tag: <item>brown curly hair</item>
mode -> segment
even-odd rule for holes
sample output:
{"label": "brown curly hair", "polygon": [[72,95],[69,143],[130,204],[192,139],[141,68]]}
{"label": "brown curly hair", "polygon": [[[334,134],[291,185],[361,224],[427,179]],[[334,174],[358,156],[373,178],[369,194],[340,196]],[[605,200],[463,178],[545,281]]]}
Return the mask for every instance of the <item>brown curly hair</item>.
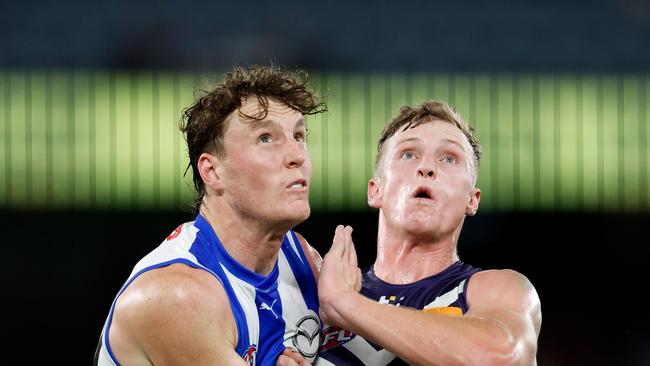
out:
{"label": "brown curly hair", "polygon": [[426,122],[437,119],[449,122],[455,125],[465,135],[471,146],[473,151],[474,163],[475,169],[478,169],[481,153],[481,147],[479,142],[474,135],[475,129],[468,124],[452,107],[445,103],[440,101],[427,101],[416,107],[406,106],[401,107],[398,113],[384,128],[382,132],[378,143],[375,167],[375,174],[378,174],[383,153],[383,146],[387,140],[399,131],[405,131],[408,129],[414,128]]}
{"label": "brown curly hair", "polygon": [[263,120],[267,116],[269,99],[286,105],[304,115],[311,115],[326,111],[327,107],[323,98],[317,96],[307,85],[309,78],[308,74],[302,70],[288,71],[276,66],[253,66],[248,68],[236,67],[226,75],[224,80],[214,86],[210,91],[198,90],[195,94],[196,101],[183,111],[183,117],[179,126],[180,130],[184,133],[188,148],[189,162],[186,172],[192,167],[193,181],[197,194],[194,204],[194,209],[198,210],[205,192],[205,187],[198,170],[198,161],[201,154],[205,152],[213,153],[220,158],[225,154],[223,138],[226,126],[226,118],[232,113],[240,108],[243,100],[252,97],[256,97],[261,107],[260,113],[253,115],[246,115],[239,111],[241,115],[247,118],[257,120]]}

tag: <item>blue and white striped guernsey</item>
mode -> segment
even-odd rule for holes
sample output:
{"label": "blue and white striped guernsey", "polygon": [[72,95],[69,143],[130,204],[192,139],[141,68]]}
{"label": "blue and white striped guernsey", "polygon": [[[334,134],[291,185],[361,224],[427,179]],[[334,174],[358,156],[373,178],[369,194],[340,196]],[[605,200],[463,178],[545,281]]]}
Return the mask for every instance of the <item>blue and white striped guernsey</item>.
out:
{"label": "blue and white striped guernsey", "polygon": [[262,276],[242,266],[228,254],[209,224],[202,216],[198,215],[195,221],[181,225],[158,247],[138,262],[131,274],[116,296],[103,329],[95,359],[95,366],[116,366],[120,365],[112,351],[108,340],[108,336],[116,300],[131,282],[143,272],[181,262],[191,267],[208,271],[221,282],[229,298],[237,329],[238,338],[236,350],[249,365],[273,366],[286,346],[300,351],[304,358],[313,363],[320,343],[320,325],[316,282],[308,261],[294,232],[290,230],[284,237],[276,265],[268,276]]}

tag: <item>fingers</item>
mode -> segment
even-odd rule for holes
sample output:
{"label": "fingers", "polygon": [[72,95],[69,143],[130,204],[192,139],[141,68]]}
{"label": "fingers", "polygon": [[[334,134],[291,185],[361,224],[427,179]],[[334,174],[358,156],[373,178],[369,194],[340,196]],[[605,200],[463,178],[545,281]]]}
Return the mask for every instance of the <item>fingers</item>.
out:
{"label": "fingers", "polygon": [[335,230],[335,233],[333,241],[333,245],[337,245],[337,247],[343,250],[347,247],[347,241],[349,238],[349,232],[351,232],[351,228],[350,226],[338,225]]}
{"label": "fingers", "polygon": [[349,264],[357,265],[357,257],[352,238],[353,227],[349,226],[337,225],[332,245],[328,254],[330,254]]}
{"label": "fingers", "polygon": [[356,251],[353,240],[352,239],[352,234],[353,228],[349,226],[345,229],[349,228],[348,233],[348,245],[347,250],[348,258],[348,262],[356,267],[357,265],[357,256]]}
{"label": "fingers", "polygon": [[354,282],[353,287],[354,291],[358,292],[361,287],[361,272],[358,266],[356,250],[352,238],[353,227],[349,226],[344,227],[345,241],[346,246],[343,258],[350,267],[350,268],[354,268],[353,281]]}
{"label": "fingers", "polygon": [[277,366],[310,366],[310,364],[303,358],[301,354],[292,350],[286,347],[283,352],[278,359]]}
{"label": "fingers", "polygon": [[298,363],[292,359],[284,355],[280,355],[276,364],[276,366],[294,366],[298,365]]}
{"label": "fingers", "polygon": [[331,254],[339,258],[343,256],[345,252],[345,234],[343,225],[338,225],[335,230],[335,232],[332,244],[328,254],[332,253]]}
{"label": "fingers", "polygon": [[351,231],[351,227],[349,226],[345,226],[343,230],[343,238],[344,246],[343,257],[342,259],[347,263],[349,263],[350,259],[350,253]]}
{"label": "fingers", "polygon": [[343,229],[344,248],[343,257],[342,259],[347,263],[356,266],[357,264],[357,259],[356,252],[352,238],[353,227],[349,226],[345,226]]}

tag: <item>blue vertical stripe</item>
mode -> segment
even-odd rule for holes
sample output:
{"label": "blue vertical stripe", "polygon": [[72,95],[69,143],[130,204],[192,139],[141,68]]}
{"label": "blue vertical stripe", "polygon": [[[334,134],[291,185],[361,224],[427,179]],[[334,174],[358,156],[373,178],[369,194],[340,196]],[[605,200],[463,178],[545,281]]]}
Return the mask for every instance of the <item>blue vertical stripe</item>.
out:
{"label": "blue vertical stripe", "polygon": [[282,316],[282,304],[277,287],[277,280],[271,287],[266,289],[257,289],[256,294],[255,302],[258,314],[260,331],[259,335],[258,354],[256,365],[261,366],[274,366],[279,356],[285,348],[283,344],[285,326],[285,322]]}

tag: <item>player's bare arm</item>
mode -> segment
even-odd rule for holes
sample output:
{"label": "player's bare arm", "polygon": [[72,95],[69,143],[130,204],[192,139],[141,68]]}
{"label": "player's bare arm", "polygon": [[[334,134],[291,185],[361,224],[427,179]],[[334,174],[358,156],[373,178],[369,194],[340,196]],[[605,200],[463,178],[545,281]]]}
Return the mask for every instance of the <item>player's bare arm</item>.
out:
{"label": "player's bare arm", "polygon": [[541,327],[541,303],[535,288],[525,276],[513,270],[487,270],[475,274],[470,280],[467,290],[467,297],[469,304],[469,310],[461,320],[482,322],[488,332],[478,334],[487,336],[477,344],[484,354],[495,356],[493,364],[520,365],[532,365],[536,364],[537,341]]}
{"label": "player's bare arm", "polygon": [[209,273],[180,264],[170,266],[150,271],[139,276],[118,299],[109,335],[112,349],[120,363],[125,366],[164,365],[247,365],[235,351],[237,337],[236,328],[226,293],[219,281]]}
{"label": "player's bare arm", "polygon": [[541,324],[541,312],[538,297],[533,287],[525,277],[514,271],[488,271],[476,274],[469,283],[468,292],[470,311],[462,317],[428,313],[411,309],[391,307],[377,303],[359,294],[360,276],[350,230],[339,228],[336,232],[332,248],[324,259],[319,280],[319,293],[321,316],[324,322],[349,330],[369,340],[380,344],[399,357],[414,365],[535,365],[536,342]]}

